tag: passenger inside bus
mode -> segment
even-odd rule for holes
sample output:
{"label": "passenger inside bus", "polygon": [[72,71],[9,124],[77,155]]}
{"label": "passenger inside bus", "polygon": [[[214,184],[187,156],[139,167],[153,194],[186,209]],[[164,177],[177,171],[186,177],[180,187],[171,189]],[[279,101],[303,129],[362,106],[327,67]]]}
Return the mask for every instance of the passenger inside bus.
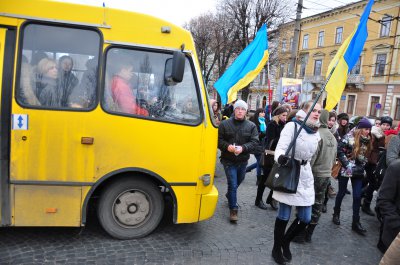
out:
{"label": "passenger inside bus", "polygon": [[39,63],[37,67],[36,83],[36,87],[37,95],[41,105],[49,107],[61,107],[61,94],[59,90],[58,83],[58,74],[57,65],[55,61],[50,59],[44,58]]}
{"label": "passenger inside bus", "polygon": [[34,78],[33,69],[31,65],[29,63],[27,57],[23,55],[22,57],[21,64],[20,86],[19,96],[23,103],[36,106],[40,105],[40,103],[37,97],[33,88],[34,88]]}
{"label": "passenger inside bus", "polygon": [[74,66],[73,60],[70,56],[66,55],[63,55],[59,60],[59,77],[58,75],[59,81],[59,90],[61,93],[61,97],[60,101],[61,107],[68,107],[70,104],[70,97],[73,91],[77,85],[78,85],[79,81],[75,74],[73,72],[73,64]]}
{"label": "passenger inside bus", "polygon": [[129,62],[123,62],[118,65],[116,71],[113,76],[111,85],[112,97],[114,101],[117,105],[120,111],[126,113],[147,116],[149,115],[148,111],[142,107],[136,102],[136,98],[133,93],[131,85],[131,80],[134,74],[133,69],[133,65]]}

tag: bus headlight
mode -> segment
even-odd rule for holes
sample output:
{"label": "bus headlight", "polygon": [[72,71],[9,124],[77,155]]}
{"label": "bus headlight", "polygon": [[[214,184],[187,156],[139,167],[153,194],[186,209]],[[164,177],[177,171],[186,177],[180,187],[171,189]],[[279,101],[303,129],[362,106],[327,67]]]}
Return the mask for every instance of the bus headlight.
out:
{"label": "bus headlight", "polygon": [[200,177],[200,178],[202,181],[204,186],[206,186],[210,185],[211,181],[211,177],[210,174],[206,174]]}

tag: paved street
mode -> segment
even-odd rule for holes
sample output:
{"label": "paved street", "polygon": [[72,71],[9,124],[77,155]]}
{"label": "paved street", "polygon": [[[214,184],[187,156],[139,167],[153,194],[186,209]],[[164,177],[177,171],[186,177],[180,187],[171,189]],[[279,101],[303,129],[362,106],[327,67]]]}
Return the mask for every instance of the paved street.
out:
{"label": "paved street", "polygon": [[[224,196],[226,191],[225,176],[219,164],[217,170],[216,185],[220,193],[217,211],[212,219],[194,224],[185,224],[175,225],[168,221],[164,221],[154,233],[144,239],[120,241],[110,238],[100,227],[93,215],[90,219],[87,227],[83,230],[75,228],[0,228],[0,264],[186,264],[274,264],[270,254],[273,242],[273,228],[276,212],[270,209],[265,211],[254,207],[254,200],[256,191],[255,180],[255,170],[247,175],[245,180],[239,189],[239,222],[235,225],[229,224],[227,202]],[[368,231],[368,235],[363,237],[351,232],[351,196],[346,195],[342,205],[343,209],[340,227],[331,222],[333,199],[329,201],[328,213],[322,215],[320,222],[315,231],[312,243],[303,245],[292,243],[293,265],[302,264],[335,264],[378,264],[381,257],[380,253],[376,247],[378,236],[378,222],[376,217],[371,217],[361,213],[361,222]]]}

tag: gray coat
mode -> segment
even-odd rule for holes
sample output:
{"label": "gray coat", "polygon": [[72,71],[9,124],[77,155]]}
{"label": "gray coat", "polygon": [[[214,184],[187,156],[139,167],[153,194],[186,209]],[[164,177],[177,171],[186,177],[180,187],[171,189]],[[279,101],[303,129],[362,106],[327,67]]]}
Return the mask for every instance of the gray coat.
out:
{"label": "gray coat", "polygon": [[388,167],[394,160],[395,160],[400,157],[400,132],[399,135],[391,137],[391,138],[388,144],[387,148],[386,159],[386,163]]}

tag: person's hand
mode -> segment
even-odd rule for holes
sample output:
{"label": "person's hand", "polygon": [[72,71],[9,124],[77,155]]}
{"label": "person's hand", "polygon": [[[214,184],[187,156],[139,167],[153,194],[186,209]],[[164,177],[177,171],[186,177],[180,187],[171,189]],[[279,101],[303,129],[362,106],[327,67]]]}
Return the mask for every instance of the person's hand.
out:
{"label": "person's hand", "polygon": [[235,155],[240,155],[238,154],[242,153],[243,149],[242,146],[235,146],[235,153],[234,151]]}
{"label": "person's hand", "polygon": [[348,165],[345,171],[346,176],[351,176],[352,174],[352,166],[350,165]]}
{"label": "person's hand", "polygon": [[227,149],[228,151],[234,153],[235,151],[235,146],[233,145],[229,145]]}
{"label": "person's hand", "polygon": [[284,155],[281,155],[280,157],[279,155],[278,162],[280,165],[286,165],[288,163],[289,159],[289,157]]}

